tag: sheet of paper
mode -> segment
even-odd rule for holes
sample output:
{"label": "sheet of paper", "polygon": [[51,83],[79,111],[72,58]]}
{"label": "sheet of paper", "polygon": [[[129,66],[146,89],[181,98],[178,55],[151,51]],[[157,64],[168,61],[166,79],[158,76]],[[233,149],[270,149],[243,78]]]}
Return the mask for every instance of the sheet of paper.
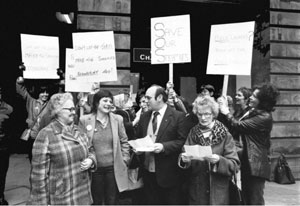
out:
{"label": "sheet of paper", "polygon": [[146,137],[134,140],[132,140],[128,141],[128,142],[133,149],[137,151],[144,152],[150,152],[154,151],[154,143],[150,136],[146,136]]}
{"label": "sheet of paper", "polygon": [[184,145],[184,147],[185,151],[188,156],[192,156],[192,159],[199,159],[203,158],[207,156],[211,156],[212,155],[212,151],[211,146],[207,146],[193,145],[189,146],[191,145]]}

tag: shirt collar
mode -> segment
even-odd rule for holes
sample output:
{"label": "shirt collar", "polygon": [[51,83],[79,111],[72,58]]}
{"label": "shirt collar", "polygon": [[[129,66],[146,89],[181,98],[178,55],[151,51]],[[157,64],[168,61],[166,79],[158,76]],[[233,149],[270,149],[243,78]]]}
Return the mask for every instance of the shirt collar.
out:
{"label": "shirt collar", "polygon": [[[159,111],[159,115],[163,116],[167,108],[167,104],[164,104],[164,106],[162,108],[157,111],[158,113]],[[154,115],[155,110],[154,112],[153,110],[152,115]]]}

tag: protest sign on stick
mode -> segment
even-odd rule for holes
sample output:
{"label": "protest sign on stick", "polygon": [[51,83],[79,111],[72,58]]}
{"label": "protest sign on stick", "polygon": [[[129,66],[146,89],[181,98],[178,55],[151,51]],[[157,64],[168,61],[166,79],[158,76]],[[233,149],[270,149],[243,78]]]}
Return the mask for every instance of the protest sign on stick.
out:
{"label": "protest sign on stick", "polygon": [[190,34],[190,15],[179,15],[177,16],[161,17],[151,18],[151,64],[169,64],[169,81],[173,83],[173,63],[184,63],[191,62],[191,57]]}
{"label": "protest sign on stick", "polygon": [[76,79],[77,77],[79,81],[92,82],[98,82],[117,81],[117,72],[115,51],[114,36],[113,31],[105,31],[103,32],[83,32],[73,33],[73,46],[74,50],[75,66],[77,69]]}
{"label": "protest sign on stick", "polygon": [[50,36],[46,36],[25,34],[21,34],[21,46],[22,60],[27,69],[23,72],[23,77],[29,79],[59,79],[59,76],[57,74],[57,70],[59,67],[59,42],[58,37]]}
{"label": "protest sign on stick", "polygon": [[251,20],[250,22],[234,23],[228,24],[212,25],[211,29],[208,60],[207,67],[207,74],[218,74],[225,75],[224,78],[223,90],[222,94],[226,96],[228,84],[228,75],[251,75],[252,52],[253,50],[253,41],[255,22]]}

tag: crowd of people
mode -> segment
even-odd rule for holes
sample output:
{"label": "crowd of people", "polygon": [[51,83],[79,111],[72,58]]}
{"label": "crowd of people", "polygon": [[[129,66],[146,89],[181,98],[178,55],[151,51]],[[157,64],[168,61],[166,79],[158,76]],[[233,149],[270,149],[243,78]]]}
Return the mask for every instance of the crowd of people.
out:
{"label": "crowd of people", "polygon": [[[28,117],[26,121],[30,134],[27,141],[29,145],[28,155],[31,164],[30,183],[30,194],[27,205],[111,205],[122,204],[122,198],[127,197],[131,199],[130,204],[143,205],[180,205],[184,204],[199,205],[229,205],[229,183],[234,175],[240,171],[243,196],[247,205],[264,205],[264,182],[270,178],[270,161],[268,157],[270,146],[270,135],[272,128],[272,115],[279,93],[276,87],[268,82],[251,88],[242,87],[237,90],[235,98],[227,96],[216,97],[213,85],[203,85],[194,102],[190,104],[175,92],[173,82],[168,82],[165,88],[159,85],[152,85],[143,93],[138,95],[137,100],[138,105],[134,106],[128,93],[120,92],[117,99],[109,90],[99,89],[85,99],[80,95],[63,92],[50,95],[46,88],[40,88],[38,99],[33,98],[24,85],[24,80],[21,76],[16,82],[16,90],[25,100]],[[4,196],[5,179],[9,163],[9,157],[5,124],[14,109],[2,100],[0,91],[0,157],[1,161],[0,176],[0,205],[8,204]],[[128,141],[140,139],[149,136],[154,145],[151,151],[138,151],[131,147]],[[212,154],[199,158],[194,158],[184,148],[193,145],[211,147]],[[132,177],[128,172],[134,165],[138,168],[137,180],[142,179],[143,183],[138,188],[130,189],[129,184]]]}

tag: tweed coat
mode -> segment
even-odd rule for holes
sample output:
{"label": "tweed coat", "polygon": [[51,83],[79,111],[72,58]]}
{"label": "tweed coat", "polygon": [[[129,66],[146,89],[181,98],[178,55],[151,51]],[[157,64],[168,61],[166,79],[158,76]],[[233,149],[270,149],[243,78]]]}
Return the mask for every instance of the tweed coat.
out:
{"label": "tweed coat", "polygon": [[88,138],[86,134],[75,125],[70,132],[66,131],[61,124],[57,120],[53,120],[50,124],[41,130],[35,140],[33,147],[33,155],[30,179],[31,187],[30,196],[27,205],[88,205],[92,204],[92,200],[90,182],[90,170],[82,171],[80,169],[80,165],[81,161],[88,157],[93,161],[95,169],[96,167],[96,160],[93,148],[88,146]]}
{"label": "tweed coat", "polygon": [[[188,186],[188,200],[190,205],[229,205],[229,182],[232,176],[239,168],[240,162],[236,150],[234,141],[232,136],[224,125],[221,129],[224,131],[223,138],[217,141],[211,145],[212,153],[219,155],[220,159],[218,163],[214,166],[208,163],[207,161],[193,160],[188,164],[181,162],[179,157],[179,166],[186,169],[188,168],[190,171],[189,177],[187,182]],[[196,126],[192,128],[186,140],[185,145],[196,145],[197,143],[190,137],[196,133],[197,128],[198,124]],[[212,129],[213,136],[212,140],[218,138],[219,133],[214,131],[220,130],[219,125],[223,125],[219,121]]]}
{"label": "tweed coat", "polygon": [[[113,137],[113,148],[114,166],[114,170],[116,181],[118,187],[119,193],[128,189],[128,170],[127,166],[130,160],[128,139],[123,122],[123,118],[120,115],[114,114],[110,112],[109,115]],[[94,134],[95,127],[96,121],[96,116],[93,112],[92,114],[84,115],[80,117],[79,126],[84,130],[85,130],[91,142],[93,138]]]}

